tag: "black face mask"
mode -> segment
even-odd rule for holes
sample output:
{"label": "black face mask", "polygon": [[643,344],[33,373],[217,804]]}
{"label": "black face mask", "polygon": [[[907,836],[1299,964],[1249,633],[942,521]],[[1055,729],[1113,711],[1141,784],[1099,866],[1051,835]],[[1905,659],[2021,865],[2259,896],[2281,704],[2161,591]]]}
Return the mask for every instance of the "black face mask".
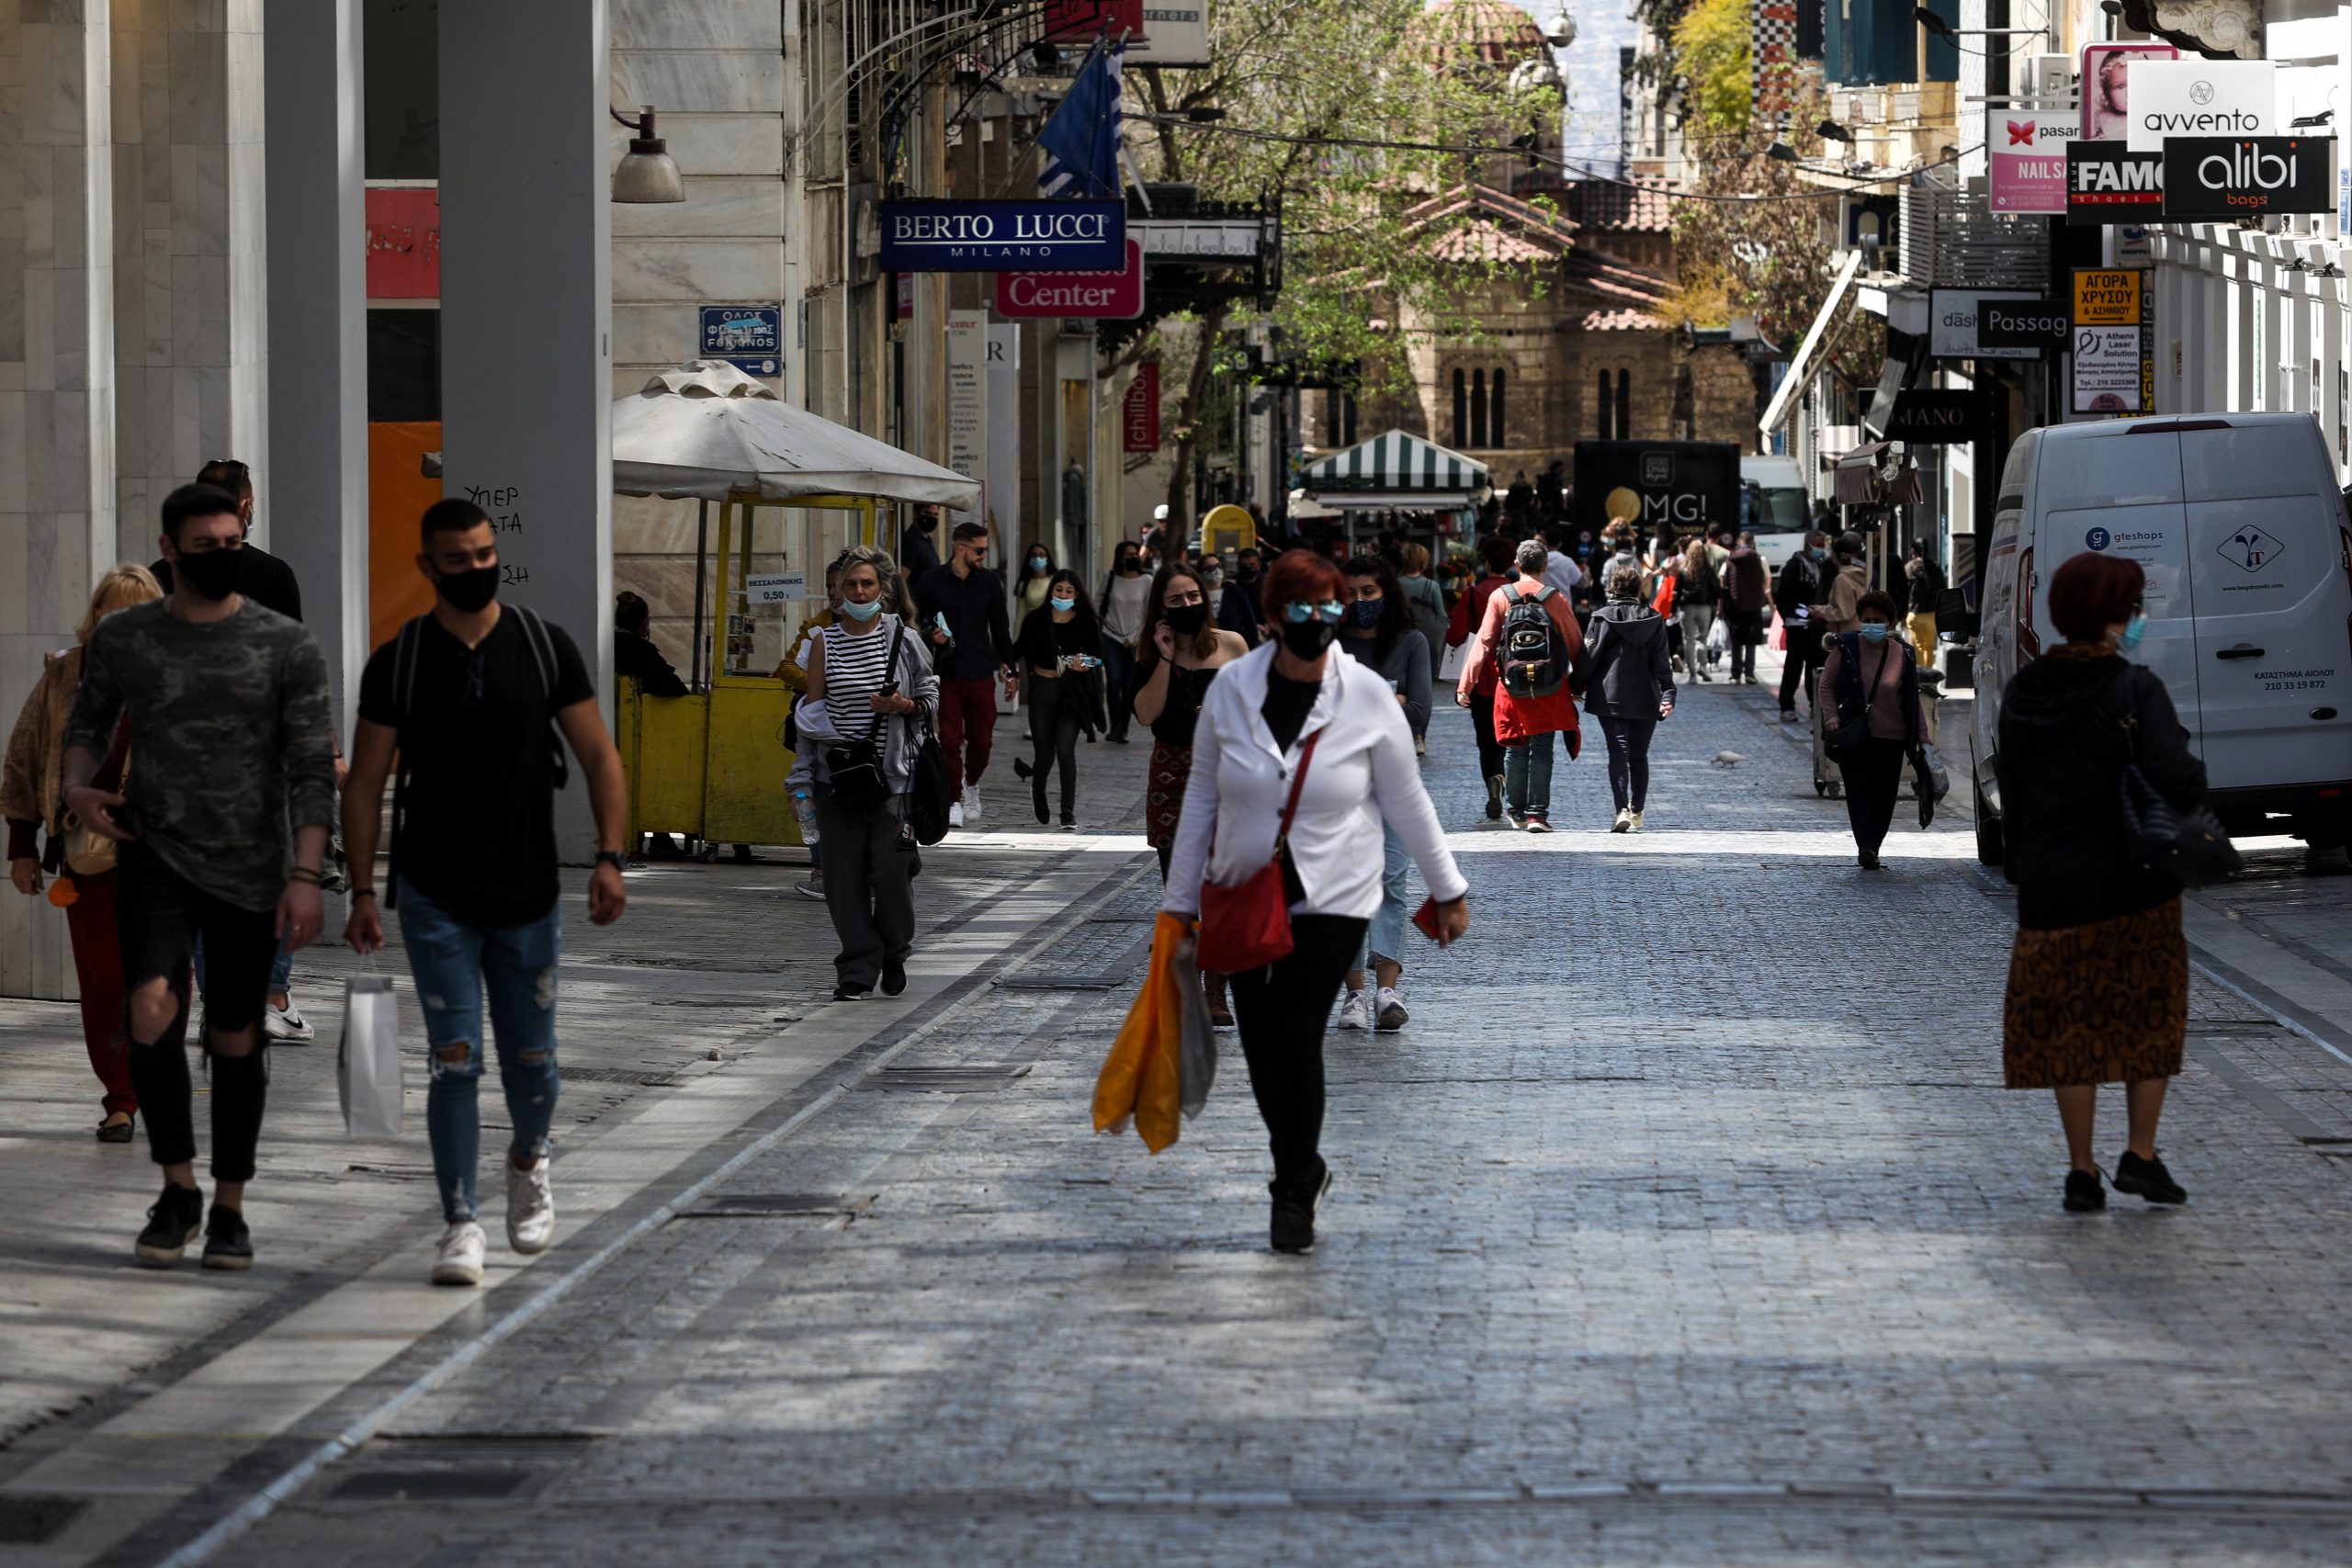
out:
{"label": "black face mask", "polygon": [[1181,637],[1195,636],[1206,623],[1207,606],[1203,603],[1199,604],[1164,607],[1162,617],[1164,622]]}
{"label": "black face mask", "polygon": [[1254,583],[1260,575],[1258,569],[1253,565],[1245,563],[1238,568],[1238,580],[1244,584]]}
{"label": "black face mask", "polygon": [[1311,660],[1322,656],[1335,640],[1340,629],[1336,624],[1324,622],[1318,615],[1304,622],[1283,621],[1280,637],[1285,648],[1301,660]]}
{"label": "black face mask", "polygon": [[183,553],[175,564],[175,577],[203,599],[218,602],[236,592],[242,574],[242,549],[216,549],[200,553]]}
{"label": "black face mask", "polygon": [[496,597],[501,570],[495,564],[455,572],[435,571],[435,591],[458,612],[474,613],[485,608]]}
{"label": "black face mask", "polygon": [[1140,571],[1140,561],[1136,556],[1122,556],[1117,562],[1117,570],[1121,575],[1133,575]]}

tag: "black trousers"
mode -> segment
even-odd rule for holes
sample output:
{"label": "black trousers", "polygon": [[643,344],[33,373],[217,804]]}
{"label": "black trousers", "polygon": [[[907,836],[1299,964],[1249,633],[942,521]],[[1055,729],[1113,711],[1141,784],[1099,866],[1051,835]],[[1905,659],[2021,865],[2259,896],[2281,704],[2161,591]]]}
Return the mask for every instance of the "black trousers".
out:
{"label": "black trousers", "polygon": [[1076,783],[1076,755],[1081,705],[1069,676],[1050,679],[1033,676],[1029,683],[1031,734],[1034,748],[1032,787],[1035,797],[1042,801],[1048,773],[1057,762],[1060,770],[1060,809],[1065,819],[1074,816]]}
{"label": "black trousers", "polygon": [[1318,1187],[1325,1168],[1317,1150],[1325,1104],[1323,1043],[1327,1022],[1345,974],[1357,959],[1369,922],[1362,919],[1308,914],[1292,916],[1295,950],[1275,964],[1230,977],[1232,1006],[1255,1097],[1269,1134],[1277,1184],[1304,1196]]}
{"label": "black trousers", "polygon": [[1644,811],[1648,780],[1648,751],[1658,720],[1653,716],[1597,716],[1602,728],[1608,752],[1608,770],[1615,809]]}
{"label": "black trousers", "polygon": [[1752,680],[1756,674],[1757,648],[1762,637],[1761,614],[1754,611],[1734,611],[1728,613],[1731,675],[1735,681],[1744,676]]}
{"label": "black trousers", "polygon": [[1865,739],[1858,751],[1839,760],[1844,796],[1856,845],[1860,852],[1875,855],[1888,832],[1898,798],[1906,750],[1904,742],[1874,736]]}
{"label": "black trousers", "polygon": [[[157,977],[166,979],[177,1010],[159,1038],[145,1043],[130,1029],[129,1067],[155,1164],[168,1166],[195,1158],[191,1080],[185,1044],[191,966],[198,933],[201,932],[209,957],[204,991],[208,1031],[234,1032],[258,1024],[277,946],[274,911],[255,912],[231,906],[187,881],[142,844],[121,846],[117,890],[117,923],[126,997]],[[253,1179],[268,1080],[266,1033],[248,1054],[232,1057],[209,1053],[212,1175],[220,1181],[242,1182]]]}
{"label": "black trousers", "polygon": [[1471,702],[1482,783],[1505,773],[1504,748],[1496,737],[1494,719],[1496,699],[1492,694],[1474,694]]}
{"label": "black trousers", "polygon": [[1796,692],[1801,687],[1806,692],[1808,709],[1811,705],[1815,681],[1820,671],[1824,658],[1819,629],[1815,627],[1789,626],[1786,629],[1788,646],[1779,695],[1779,705],[1783,712],[1794,711]]}

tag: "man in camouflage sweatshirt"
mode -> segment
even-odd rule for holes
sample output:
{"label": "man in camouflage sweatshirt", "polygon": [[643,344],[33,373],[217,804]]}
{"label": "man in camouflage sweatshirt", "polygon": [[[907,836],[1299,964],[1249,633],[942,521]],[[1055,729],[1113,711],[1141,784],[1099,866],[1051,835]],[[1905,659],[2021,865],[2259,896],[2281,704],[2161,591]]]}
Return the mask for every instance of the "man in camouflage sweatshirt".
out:
{"label": "man in camouflage sweatshirt", "polygon": [[[64,797],[76,818],[119,844],[118,927],[126,988],[130,1064],[154,1160],[164,1168],[165,1187],[134,1247],[140,1260],[158,1267],[179,1259],[205,1218],[196,1178],[190,1084],[184,1042],[192,949],[200,931],[207,954],[205,1047],[211,1060],[214,1199],[202,1260],[205,1268],[248,1269],[254,1253],[242,1211],[244,1184],[252,1178],[268,1076],[260,1013],[279,942],[298,949],[321,931],[320,870],[336,803],[331,709],[324,660],[304,626],[238,593],[243,530],[234,497],[200,483],[175,490],[163,503],[163,555],[175,570],[169,597],[107,617],[88,640],[82,686],[65,732]],[[127,709],[132,759],[120,795],[90,784]]]}

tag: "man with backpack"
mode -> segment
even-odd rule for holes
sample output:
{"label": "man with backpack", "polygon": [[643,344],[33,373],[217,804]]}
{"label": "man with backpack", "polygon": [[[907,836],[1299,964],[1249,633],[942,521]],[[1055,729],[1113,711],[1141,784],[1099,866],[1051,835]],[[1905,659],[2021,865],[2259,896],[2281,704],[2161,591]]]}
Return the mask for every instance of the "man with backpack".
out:
{"label": "man with backpack", "polygon": [[1554,733],[1563,733],[1571,761],[1581,746],[1569,674],[1582,650],[1583,637],[1566,596],[1544,581],[1549,555],[1542,539],[1521,543],[1515,556],[1516,579],[1489,596],[1481,626],[1457,685],[1456,704],[1468,707],[1484,674],[1495,676],[1495,731],[1505,750],[1505,818],[1512,828],[1548,833]]}
{"label": "man with backpack", "polygon": [[512,1133],[507,1162],[507,1236],[514,1252],[534,1255],[549,1246],[554,1221],[548,1149],[559,1090],[555,1015],[561,910],[552,793],[567,782],[560,730],[585,776],[600,846],[588,884],[588,919],[601,926],[619,919],[627,901],[622,878],[627,784],[585,665],[571,637],[527,608],[500,606],[497,536],[485,513],[454,497],[424,513],[418,570],[435,587],[435,605],[373,654],[363,671],[356,740],[342,814],[354,885],[345,939],[361,954],[384,945],[373,869],[384,784],[399,750],[387,902],[394,905],[423,1010],[431,1067],[426,1122],[447,1228],[431,1277],[435,1284],[479,1285],[486,1243],[475,1218],[485,1002],[496,1042]]}

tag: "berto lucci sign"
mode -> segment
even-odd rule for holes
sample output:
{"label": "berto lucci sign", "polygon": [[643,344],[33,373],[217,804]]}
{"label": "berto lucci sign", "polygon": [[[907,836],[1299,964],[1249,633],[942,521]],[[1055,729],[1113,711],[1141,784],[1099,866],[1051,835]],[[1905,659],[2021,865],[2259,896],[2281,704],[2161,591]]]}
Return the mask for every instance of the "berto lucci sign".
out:
{"label": "berto lucci sign", "polygon": [[910,199],[880,202],[881,268],[900,273],[1004,270],[1121,272],[1126,260],[1124,203],[1118,200],[986,200]]}

